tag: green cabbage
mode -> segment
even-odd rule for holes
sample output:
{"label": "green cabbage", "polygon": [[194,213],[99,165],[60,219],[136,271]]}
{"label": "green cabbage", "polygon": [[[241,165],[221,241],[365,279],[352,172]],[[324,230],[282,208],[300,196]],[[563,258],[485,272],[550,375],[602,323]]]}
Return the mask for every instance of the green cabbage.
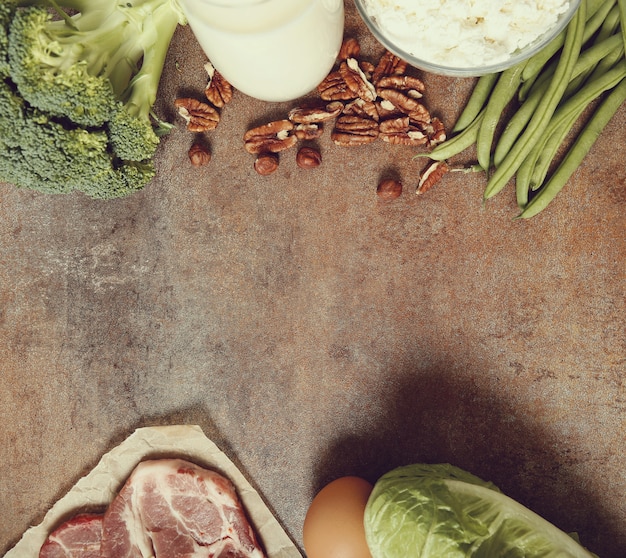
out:
{"label": "green cabbage", "polygon": [[375,485],[366,507],[364,521],[367,542],[373,558],[598,558],[577,543],[575,539],[511,498],[501,493],[498,488],[459,468],[445,464],[427,465],[417,464],[394,469],[380,478]]}

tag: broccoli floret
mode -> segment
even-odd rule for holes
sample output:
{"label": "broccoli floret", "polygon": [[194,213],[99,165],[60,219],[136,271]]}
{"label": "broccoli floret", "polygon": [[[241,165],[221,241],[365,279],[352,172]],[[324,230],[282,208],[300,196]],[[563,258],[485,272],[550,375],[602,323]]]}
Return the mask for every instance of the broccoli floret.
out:
{"label": "broccoli floret", "polygon": [[125,196],[143,187],[153,178],[155,173],[153,164],[123,161],[111,153],[109,139],[105,131],[66,125],[63,121],[58,121],[28,104],[12,90],[10,83],[6,80],[0,80],[0,133],[0,180],[45,193],[67,193],[78,190],[93,198],[107,199]]}
{"label": "broccoli floret", "polygon": [[[176,0],[139,0],[125,2],[110,0],[18,0],[22,8],[18,9],[10,25],[8,52],[11,77],[24,99],[31,105],[55,117],[67,118],[82,127],[108,127],[112,145],[121,159],[143,161],[152,157],[160,139],[154,128],[160,123],[152,120],[152,111],[167,51],[176,27],[186,22]],[[45,6],[54,5],[61,17],[54,17]]]}

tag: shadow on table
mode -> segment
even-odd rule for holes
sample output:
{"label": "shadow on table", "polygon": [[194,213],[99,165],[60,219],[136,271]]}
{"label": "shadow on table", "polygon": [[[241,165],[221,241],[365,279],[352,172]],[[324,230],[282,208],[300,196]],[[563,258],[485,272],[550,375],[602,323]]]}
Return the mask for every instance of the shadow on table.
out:
{"label": "shadow on table", "polygon": [[317,474],[318,490],[333,479],[345,475],[358,475],[374,483],[379,476],[395,467],[412,463],[451,463],[497,485],[504,493],[517,500],[568,532],[577,531],[583,544],[602,558],[616,558],[626,556],[625,534],[607,531],[607,525],[616,524],[609,511],[602,506],[602,495],[585,491],[585,482],[572,471],[581,458],[561,445],[551,424],[539,424],[532,415],[523,415],[513,402],[479,388],[469,375],[448,374],[443,366],[438,370],[410,372],[389,388],[386,399],[379,401],[378,412],[382,418],[377,425],[360,434],[336,439],[321,458]]}

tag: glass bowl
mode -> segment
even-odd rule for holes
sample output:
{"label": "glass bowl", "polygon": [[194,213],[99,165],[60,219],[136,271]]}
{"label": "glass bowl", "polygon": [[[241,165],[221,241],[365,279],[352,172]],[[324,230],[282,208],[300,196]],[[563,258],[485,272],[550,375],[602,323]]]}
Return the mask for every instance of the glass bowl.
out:
{"label": "glass bowl", "polygon": [[[544,47],[560,33],[564,30],[578,8],[582,0],[570,0],[568,8],[558,16],[556,22],[551,27],[522,48],[515,51],[502,59],[484,63],[480,65],[472,65],[468,63],[452,63],[439,60],[421,58],[416,48],[410,48],[417,52],[409,52],[406,46],[400,46],[402,39],[394,38],[393,34],[382,28],[379,22],[368,13],[368,4],[382,0],[355,0],[355,4],[359,14],[376,39],[388,50],[418,69],[442,75],[464,77],[473,77],[502,71],[532,56]],[[436,19],[441,23],[443,14]],[[405,26],[406,31],[406,17],[401,24]],[[485,6],[493,5],[485,0]]]}

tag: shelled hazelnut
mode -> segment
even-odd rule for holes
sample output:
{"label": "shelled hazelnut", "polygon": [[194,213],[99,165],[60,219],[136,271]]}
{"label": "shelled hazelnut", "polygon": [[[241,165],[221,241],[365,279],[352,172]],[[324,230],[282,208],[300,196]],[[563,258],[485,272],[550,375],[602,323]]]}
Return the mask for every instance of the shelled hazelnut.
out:
{"label": "shelled hazelnut", "polygon": [[299,167],[305,169],[309,169],[318,167],[321,164],[322,158],[321,154],[319,150],[315,148],[307,146],[304,146],[299,149],[296,156],[296,162]]}
{"label": "shelled hazelnut", "polygon": [[392,200],[397,198],[401,195],[403,187],[401,183],[397,180],[393,179],[383,179],[378,185],[377,190],[377,194],[381,199],[388,200]]}
{"label": "shelled hazelnut", "polygon": [[188,152],[189,159],[192,165],[196,167],[204,166],[210,162],[211,158],[211,154],[207,146],[200,142],[197,141],[193,143]]}
{"label": "shelled hazelnut", "polygon": [[279,159],[278,154],[274,153],[267,152],[263,152],[258,155],[254,163],[254,167],[257,173],[263,176],[266,176],[271,174],[277,170],[279,165]]}

